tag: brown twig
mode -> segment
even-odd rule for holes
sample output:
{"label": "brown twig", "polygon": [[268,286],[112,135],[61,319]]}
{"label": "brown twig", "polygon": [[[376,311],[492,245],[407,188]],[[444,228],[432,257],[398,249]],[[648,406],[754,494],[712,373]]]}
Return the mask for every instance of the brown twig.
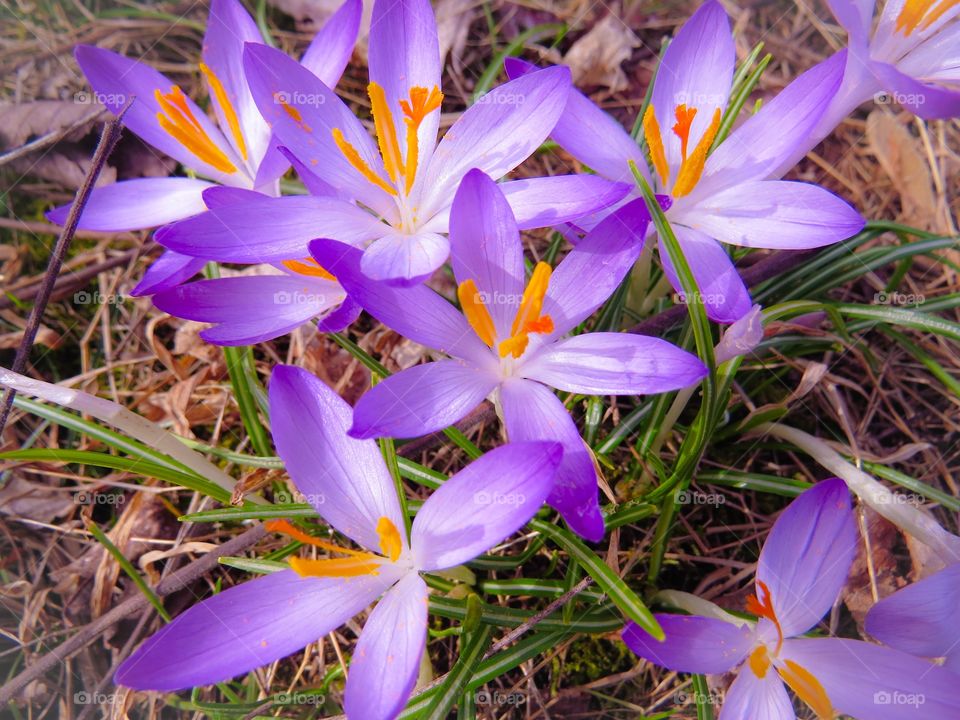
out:
{"label": "brown twig", "polygon": [[[124,601],[105,614],[87,625],[75,635],[28,667],[0,688],[0,706],[5,706],[25,686],[80,650],[114,624],[135,613],[148,607],[150,601],[141,593]],[[199,558],[159,583],[155,589],[155,595],[162,597],[183,589],[216,567],[221,556],[239,554],[262,539],[266,532],[262,523],[257,525]]]}
{"label": "brown twig", "polygon": [[[70,244],[76,231],[80,216],[88,200],[97,179],[120,136],[122,118],[135,99],[131,97],[116,117],[110,119],[106,124],[93,157],[90,169],[77,193],[63,229],[54,248],[41,286],[27,322],[23,337],[14,359],[11,369],[15,372],[22,373],[24,369],[41,321]],[[15,395],[15,390],[7,389],[0,412],[0,434],[2,434],[10,413]]]}

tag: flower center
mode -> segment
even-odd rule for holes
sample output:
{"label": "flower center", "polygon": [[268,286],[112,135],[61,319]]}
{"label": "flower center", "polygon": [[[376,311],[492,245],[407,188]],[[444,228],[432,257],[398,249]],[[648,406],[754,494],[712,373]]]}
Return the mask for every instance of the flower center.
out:
{"label": "flower center", "polygon": [[313,258],[306,258],[302,260],[295,259],[282,261],[283,266],[295,273],[308,276],[321,278],[327,280],[336,281],[335,277],[325,269]]}
{"label": "flower center", "polygon": [[341,558],[312,559],[295,557],[289,559],[290,568],[302,577],[353,577],[363,575],[377,575],[381,566],[387,561],[395,562],[399,559],[403,545],[399,530],[388,517],[380,517],[376,527],[382,556],[371,552],[349,549],[310,535],[297,528],[286,520],[273,520],[264,524],[267,531],[285,534],[301,542],[339,554],[348,556]]}
{"label": "flower center", "polygon": [[930,27],[948,11],[956,6],[960,0],[910,0],[906,0],[896,20],[895,31],[900,32],[907,38],[918,28],[922,31]]}
{"label": "flower center", "polygon": [[545,334],[553,333],[554,325],[551,316],[542,314],[542,307],[552,271],[550,265],[544,262],[538,262],[522,296],[520,305],[510,330],[510,336],[497,344],[496,329],[482,296],[472,279],[464,280],[458,287],[458,297],[465,316],[479,338],[490,348],[497,346],[500,357],[505,358],[509,355],[516,359],[522,356],[527,347],[530,333]]}
{"label": "flower center", "polygon": [[783,634],[781,625],[773,608],[771,595],[768,587],[763,581],[757,580],[759,595],[753,594],[748,597],[746,605],[747,610],[755,615],[769,619],[775,625],[778,635],[778,641],[775,652],[778,655],[782,647],[783,639]]}
{"label": "flower center", "polygon": [[[709,150],[718,132],[721,118],[721,109],[716,107],[710,124],[693,149],[692,153],[688,153],[692,124],[697,112],[697,108],[681,104],[675,107],[674,113],[676,121],[671,130],[681,141],[681,164],[671,194],[677,198],[688,194],[694,189],[702,174]],[[669,186],[670,170],[666,157],[662,135],[652,102],[644,114],[642,124],[651,160],[664,188]]]}
{"label": "flower center", "polygon": [[353,167],[370,182],[394,197],[402,191],[404,195],[409,195],[414,183],[419,159],[418,131],[424,119],[432,112],[439,109],[444,95],[435,85],[432,89],[417,86],[410,88],[409,99],[399,102],[406,126],[406,158],[402,155],[393,114],[383,88],[374,81],[367,86],[379,149],[388,178],[383,178],[366,163],[352,144],[347,141],[339,127],[332,130],[334,140],[340,150]]}
{"label": "flower center", "polygon": [[[237,172],[237,168],[222,150],[208,135],[189,107],[186,97],[179,86],[173,84],[167,94],[155,89],[154,95],[162,110],[157,116],[160,127],[187,149],[204,162],[222,172],[231,174]],[[214,96],[226,119],[244,159],[247,160],[247,153],[240,129],[238,118],[221,82],[209,67],[201,63],[200,68],[206,78]]]}

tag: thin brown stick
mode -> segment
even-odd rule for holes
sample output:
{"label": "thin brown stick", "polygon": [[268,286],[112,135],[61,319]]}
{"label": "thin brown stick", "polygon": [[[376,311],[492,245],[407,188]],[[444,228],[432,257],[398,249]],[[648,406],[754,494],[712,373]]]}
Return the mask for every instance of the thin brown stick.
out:
{"label": "thin brown stick", "polygon": [[[77,193],[63,229],[52,252],[45,276],[27,322],[23,337],[14,359],[11,369],[15,372],[22,373],[25,367],[44,313],[70,244],[76,231],[80,216],[88,200],[97,179],[120,136],[123,116],[135,99],[131,97],[116,117],[110,119],[106,124],[93,157],[90,169]],[[15,395],[14,389],[7,389],[0,413],[0,433],[1,435],[8,419]]]}

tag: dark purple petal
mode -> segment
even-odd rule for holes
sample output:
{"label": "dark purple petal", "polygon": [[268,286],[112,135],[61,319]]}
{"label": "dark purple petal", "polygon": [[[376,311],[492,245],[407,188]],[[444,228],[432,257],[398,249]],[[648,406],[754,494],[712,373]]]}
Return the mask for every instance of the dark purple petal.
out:
{"label": "dark purple petal", "polygon": [[255,190],[217,185],[210,188],[203,192],[203,200],[207,209],[215,209],[232,205],[250,202],[256,202],[270,196],[268,196]]}
{"label": "dark purple petal", "polygon": [[385,379],[365,393],[357,403],[354,412],[353,424],[349,431],[352,437],[363,438],[382,437],[413,438],[446,428],[464,417],[492,392],[499,380],[493,373],[459,360],[442,360],[411,367]]}
{"label": "dark purple petal", "polygon": [[278,150],[294,168],[298,176],[303,183],[309,194],[317,196],[328,196],[335,197],[339,196],[338,190],[325,181],[296,157],[289,149],[283,146],[279,146]]}
{"label": "dark purple petal", "polygon": [[677,672],[716,674],[727,672],[744,660],[750,650],[753,638],[749,628],[714,618],[668,614],[656,614],[655,618],[665,633],[665,641],[659,641],[632,622],[628,622],[623,632],[622,639],[634,653],[650,662]]}
{"label": "dark purple petal", "polygon": [[205,260],[179,254],[166,249],[147,269],[142,279],[131,292],[132,296],[146,296],[172,288],[188,280],[196,274],[202,271],[206,264]]}
{"label": "dark purple petal", "polygon": [[544,502],[554,484],[554,475],[562,457],[562,446],[556,443],[510,443],[488,452],[440,486],[423,505],[414,520],[411,537],[411,546],[418,569],[429,572],[449,568],[470,561],[493,547],[527,523]]}
{"label": "dark purple petal", "polygon": [[330,17],[316,34],[301,59],[301,64],[313,73],[329,88],[334,88],[339,81],[351,57],[358,34],[363,8],[362,0],[345,0],[335,13]]}

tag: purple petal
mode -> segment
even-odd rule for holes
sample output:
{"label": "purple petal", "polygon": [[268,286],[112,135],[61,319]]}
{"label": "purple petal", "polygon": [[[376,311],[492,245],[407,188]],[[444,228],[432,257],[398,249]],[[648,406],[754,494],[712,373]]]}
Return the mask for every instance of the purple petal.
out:
{"label": "purple petal", "polygon": [[[105,105],[110,112],[117,114],[130,98],[136,98],[124,118],[124,125],[152,146],[205,176],[223,183],[237,177],[236,173],[224,173],[202,161],[165,131],[158,123],[157,115],[161,113],[161,108],[155,96],[155,91],[169,92],[174,83],[146,64],[94,46],[78,45],[74,52],[77,61],[92,87],[95,100]],[[190,98],[186,98],[187,105],[207,135],[237,168],[241,167],[241,160],[234,155],[232,148],[218,128]]]}
{"label": "purple petal", "polygon": [[387,517],[398,529],[404,526],[396,490],[376,443],[370,440],[356,440],[346,434],[352,419],[352,408],[320,380],[303,369],[279,364],[274,369],[269,387],[270,413],[274,443],[290,477],[326,522],[364,547],[376,550],[380,547],[376,527],[380,517]]}
{"label": "purple petal", "polygon": [[852,237],[864,227],[865,221],[854,208],[834,194],[818,186],[802,182],[769,180],[745,182],[711,196],[689,209],[685,207],[677,220],[691,226],[716,239],[739,246],[776,249],[806,249],[824,246]]}
{"label": "purple petal", "polygon": [[498,338],[508,338],[524,290],[525,274],[522,243],[512,210],[500,189],[488,176],[478,170],[471,170],[465,177],[454,198],[450,218],[451,263],[457,283],[473,280],[484,304],[492,317]]}
{"label": "purple petal", "polygon": [[[201,213],[206,209],[202,195],[203,191],[217,186],[201,180],[169,177],[165,178],[143,178],[123,181],[93,189],[81,214],[78,229],[108,232],[132,231],[160,226]],[[46,216],[50,222],[60,225],[65,224],[72,202],[49,211]]]}
{"label": "purple petal", "polygon": [[925,661],[889,648],[860,641],[835,638],[793,639],[785,641],[781,655],[813,673],[824,689],[838,713],[866,720],[900,720],[960,717],[960,695],[957,691],[957,677],[954,673]]}
{"label": "purple petal", "polygon": [[682,388],[696,383],[706,375],[707,369],[697,357],[659,338],[615,332],[593,332],[571,337],[548,345],[522,365],[523,376],[568,392],[597,395],[624,394],[634,395],[659,393]]}
{"label": "purple petal", "polygon": [[[245,42],[264,43],[263,38],[256,24],[238,0],[211,0],[209,18],[203,44],[203,61],[218,78],[236,114],[249,162],[248,166],[256,168],[266,152],[270,141],[270,129],[257,108],[249,89],[243,67],[243,50]],[[238,157],[243,155],[241,147],[230,128],[227,116],[211,90],[211,102],[220,127]]]}
{"label": "purple petal", "polygon": [[518,227],[523,230],[552,226],[575,220],[608,208],[623,199],[632,189],[631,185],[608,181],[596,175],[559,175],[561,176],[529,178],[505,182],[499,185],[513,211]]}
{"label": "purple petal", "polygon": [[640,253],[649,221],[649,216],[642,199],[633,201],[605,218],[561,261],[552,274],[544,302],[543,313],[552,316],[556,336],[564,334],[582,322],[607,300],[630,270]]}
{"label": "purple petal", "polygon": [[884,84],[885,88],[892,93],[899,104],[921,118],[929,120],[953,118],[960,115],[960,91],[943,86],[933,85],[907,75],[892,65],[878,62],[874,62],[871,67]]}
{"label": "purple petal", "polygon": [[174,287],[188,280],[203,269],[206,264],[205,260],[179,254],[172,251],[167,250],[162,253],[160,257],[149,266],[141,280],[131,292],[131,296],[148,296]]}
{"label": "purple petal", "polygon": [[446,260],[449,254],[449,241],[445,236],[435,233],[421,231],[415,234],[390,233],[376,240],[364,251],[361,261],[361,268],[364,274],[372,280],[400,286],[411,286],[422,282],[431,276]]}
{"label": "purple petal", "polygon": [[232,205],[236,205],[248,202],[256,202],[270,196],[255,190],[217,185],[210,188],[203,192],[203,200],[207,209],[216,209]]}
{"label": "purple petal", "polygon": [[665,641],[659,641],[632,622],[628,622],[621,638],[634,653],[650,662],[677,672],[720,674],[728,671],[737,666],[749,653],[753,639],[751,631],[745,626],[738,626],[722,620],[697,616],[686,616],[670,614],[655,614],[656,619],[665,633]]}
{"label": "purple petal", "polygon": [[725,329],[719,342],[715,348],[715,360],[717,365],[737,357],[745,355],[751,352],[762,342],[764,334],[761,305],[754,305],[748,313]]}
{"label": "purple petal", "polygon": [[426,171],[424,182],[425,193],[421,212],[425,218],[444,207],[467,171],[476,167],[494,179],[500,178],[530,156],[548,136],[563,111],[570,85],[570,73],[567,68],[557,67],[538,71],[494,88],[466,110],[448,131],[436,149]]}
{"label": "purple petal", "polygon": [[853,517],[848,489],[842,480],[836,478],[819,482],[796,498],[776,520],[760,554],[756,576],[757,584],[766,583],[774,609],[786,638],[804,633],[817,624],[834,604],[845,582],[856,551],[858,535]]}
{"label": "purple petal", "polygon": [[427,347],[454,356],[468,359],[478,364],[493,362],[491,352],[476,335],[462,314],[433,290],[423,285],[405,288],[395,287],[369,279],[360,269],[361,252],[355,248],[329,240],[316,240],[310,244],[310,251],[320,264],[337,277],[353,299],[382,323],[404,336]]}
{"label": "purple petal", "polygon": [[249,263],[275,262],[305,257],[308,253],[308,241],[318,237],[334,237],[342,242],[361,244],[381,236],[388,228],[367,212],[338,198],[307,196],[289,196],[274,198],[264,196],[258,200],[218,207],[195,217],[165,227],[156,233],[155,238],[162,245],[183,254],[224,262]]}
{"label": "purple petal", "polygon": [[557,471],[553,489],[547,499],[548,503],[562,514],[564,519],[574,532],[593,542],[601,540],[604,533],[604,522],[597,499],[597,477],[593,459],[568,411],[550,389],[536,382],[516,378],[504,382],[500,389],[503,420],[510,442],[520,442],[546,440],[562,443],[564,451],[562,462]]}
{"label": "purple petal", "polygon": [[840,23],[853,40],[865,41],[869,35],[874,11],[875,0],[827,0],[827,4],[839,23]]}
{"label": "purple petal", "polygon": [[391,568],[385,568],[379,575],[367,575],[350,578],[302,578],[290,570],[270,574],[230,588],[191,607],[144,642],[118,669],[114,679],[118,685],[144,690],[171,691],[207,685],[226,680],[290,655],[334,630],[371,603],[398,578]]}
{"label": "purple petal", "polygon": [[316,34],[301,59],[301,64],[315,75],[329,88],[334,88],[339,81],[351,57],[358,34],[363,8],[362,0],[345,0],[335,13],[330,17]]}
{"label": "purple petal", "polygon": [[679,30],[665,52],[656,74],[651,99],[661,132],[667,161],[674,175],[681,162],[681,139],[669,129],[676,123],[675,108],[681,104],[697,109],[689,134],[690,147],[695,146],[707,129],[717,108],[723,110],[727,104],[732,83],[736,53],[727,15],[717,0],[710,0],[699,8]]}
{"label": "purple petal", "polygon": [[449,568],[469,561],[489,550],[528,522],[544,502],[554,484],[554,475],[562,457],[562,448],[558,443],[511,443],[492,450],[452,477],[430,496],[417,514],[412,528],[411,546],[417,568],[427,572]]}
{"label": "purple petal", "polygon": [[[409,100],[410,88],[417,86],[430,90],[441,85],[441,63],[435,17],[429,0],[375,0],[370,23],[369,52],[369,80],[380,85],[391,108],[401,153],[406,157],[406,126],[398,104],[402,100]],[[419,160],[417,177],[426,165],[436,144],[440,115],[438,110],[427,115],[418,129]]]}
{"label": "purple petal", "polygon": [[768,671],[763,679],[756,676],[748,667],[744,667],[738,674],[724,698],[718,720],[797,720],[791,701],[783,682],[774,670]]}
{"label": "purple petal", "polygon": [[960,604],[960,564],[956,564],[904,588],[874,605],[867,614],[865,628],[869,634],[885,644],[913,655],[929,657],[941,657],[955,654],[960,655],[960,623],[956,617]]}
{"label": "purple petal", "polygon": [[416,573],[410,572],[401,579],[376,606],[368,619],[352,656],[346,685],[344,709],[349,718],[360,720],[392,720],[403,709],[415,685],[426,641],[428,596],[426,584]]}
{"label": "purple petal", "polygon": [[757,113],[751,116],[725,139],[707,160],[702,178],[689,198],[691,202],[746,181],[765,179],[800,148],[809,146],[808,138],[819,123],[841,84],[846,63],[846,52],[842,51],[833,55],[796,78]]}
{"label": "purple petal", "polygon": [[339,332],[345,329],[355,322],[362,312],[362,307],[350,298],[348,296],[340,306],[319,320],[317,327],[318,331],[326,333],[331,332]]}
{"label": "purple petal", "polygon": [[413,438],[446,428],[464,417],[492,392],[498,381],[494,374],[458,360],[442,360],[411,367],[385,379],[365,393],[357,403],[354,412],[353,424],[349,431],[352,437],[363,438],[382,437]]}
{"label": "purple petal", "polygon": [[312,73],[280,51],[260,45],[248,44],[244,52],[244,66],[251,91],[261,113],[272,129],[279,143],[287,148],[326,182],[342,191],[346,196],[362,200],[364,204],[382,213],[395,205],[387,193],[370,182],[348,161],[335,142],[332,131],[339,128],[345,140],[354,147],[368,167],[383,178],[387,177],[376,144],[361,123],[341,99]]}
{"label": "purple petal", "polygon": [[[628,160],[633,160],[649,182],[646,160],[636,142],[616,120],[598,107],[580,91],[572,87],[569,92],[565,109],[550,135],[557,143],[578,160],[602,176],[611,180],[632,184],[633,176],[628,164]],[[516,58],[506,58],[505,63],[506,74],[512,79],[534,71],[536,67]]]}
{"label": "purple petal", "polygon": [[[731,323],[740,319],[750,311],[752,304],[750,294],[726,250],[715,240],[691,228],[674,224],[672,227],[696,282],[708,316],[716,322]],[[659,252],[664,272],[677,292],[683,297],[683,291],[676,271],[661,238],[659,239]]]}
{"label": "purple petal", "polygon": [[287,148],[279,145],[278,150],[287,160],[292,166],[303,183],[309,194],[316,196],[327,196],[336,197],[340,195],[337,189],[332,186],[321,178],[311,169],[302,162]]}
{"label": "purple petal", "polygon": [[337,283],[313,278],[279,275],[263,275],[204,280],[179,286],[155,295],[153,301],[156,307],[174,316],[195,321],[213,323],[214,327],[201,332],[201,336],[209,342],[221,345],[248,345],[272,339],[288,333],[315,317],[325,315],[338,306],[345,298],[345,292]]}

